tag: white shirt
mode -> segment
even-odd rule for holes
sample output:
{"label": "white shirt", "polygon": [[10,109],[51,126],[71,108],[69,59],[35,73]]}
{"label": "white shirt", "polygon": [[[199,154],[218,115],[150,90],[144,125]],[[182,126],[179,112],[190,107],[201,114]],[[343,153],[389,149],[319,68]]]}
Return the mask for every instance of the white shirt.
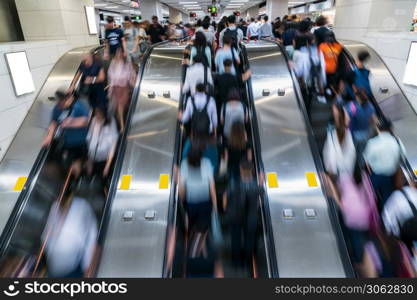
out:
{"label": "white shirt", "polygon": [[307,47],[303,47],[300,49],[294,51],[293,59],[294,65],[294,72],[299,79],[301,77],[303,81],[307,84],[311,81],[311,60],[317,65],[320,65],[320,79],[324,86],[326,86],[326,67],[324,57],[322,52],[317,50],[317,47],[311,47],[311,54],[312,58],[310,61],[310,55]]}
{"label": "white shirt", "polygon": [[237,30],[237,32],[238,44],[242,42],[244,37],[243,33],[244,32],[240,29],[236,27],[238,26],[234,25],[229,26],[229,27],[222,30],[219,37],[219,44],[222,49],[223,45],[223,40],[224,34],[227,30],[228,29],[233,30]]}
{"label": "white shirt", "polygon": [[194,95],[196,92],[196,88],[197,84],[202,83],[204,83],[204,73],[206,70],[207,74],[207,83],[211,85],[213,85],[213,80],[211,72],[208,67],[206,69],[202,63],[195,63],[187,69],[186,76],[183,88],[183,92],[186,93],[191,92],[191,95]]}
{"label": "white shirt", "polygon": [[[397,190],[389,197],[383,209],[382,216],[383,222],[385,227],[388,232],[400,238],[400,230],[402,225],[409,219],[414,216],[412,210],[408,201],[402,193],[402,192]],[[417,193],[416,189],[409,187],[404,187],[403,189],[412,203],[417,209]]]}
{"label": "white shirt", "polygon": [[107,160],[111,151],[114,151],[115,146],[117,142],[118,135],[117,126],[114,117],[107,126],[103,126],[103,122],[99,123],[94,117],[92,121],[87,135],[88,153],[89,158],[95,162],[103,162]]}
{"label": "white shirt", "polygon": [[346,174],[352,174],[355,166],[356,158],[356,151],[350,130],[347,130],[343,143],[341,146],[335,129],[330,133],[329,131],[323,150],[323,157],[325,169],[330,173],[335,175],[343,173]]}
{"label": "white shirt", "polygon": [[365,160],[371,168],[374,173],[380,175],[392,176],[396,172],[399,165],[400,160],[401,156],[401,152],[405,153],[405,149],[402,145],[400,146],[396,139],[388,132],[381,132],[379,135],[369,140],[366,146],[365,150],[363,154]]}
{"label": "white shirt", "polygon": [[273,37],[272,26],[269,22],[267,22],[261,25],[259,29],[259,36],[262,37]]}
{"label": "white shirt", "polygon": [[50,277],[61,277],[75,270],[75,268],[81,263],[82,270],[86,271],[91,264],[97,240],[98,229],[96,217],[89,203],[84,198],[74,197],[65,217],[58,209],[56,202],[52,205],[48,219],[46,230],[42,236],[42,240],[44,241],[49,230],[51,230],[46,245],[46,254],[48,265],[48,269]]}
{"label": "white shirt", "polygon": [[250,24],[249,25],[247,29],[247,36],[248,38],[256,36],[259,36],[259,25],[258,27],[257,23],[253,22]]}
{"label": "white shirt", "polygon": [[[207,107],[207,111],[210,121],[210,132],[212,133],[215,127],[216,129],[217,127],[218,121],[216,104],[214,99],[211,96]],[[200,111],[203,109],[206,103],[207,99],[207,95],[204,93],[196,93],[194,97],[195,104],[196,108]],[[191,118],[193,114],[193,106],[191,98],[188,98],[186,106],[186,108],[183,115],[182,120],[183,123],[187,123]]]}

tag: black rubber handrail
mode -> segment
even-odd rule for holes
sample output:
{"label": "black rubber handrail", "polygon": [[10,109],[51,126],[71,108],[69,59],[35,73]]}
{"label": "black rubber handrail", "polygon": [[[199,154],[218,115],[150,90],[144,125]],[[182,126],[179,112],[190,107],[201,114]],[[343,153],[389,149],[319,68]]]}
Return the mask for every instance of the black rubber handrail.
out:
{"label": "black rubber handrail", "polygon": [[[38,177],[51,150],[53,144],[53,140],[47,147],[42,147],[36,158],[34,163],[27,177],[27,179],[22,190],[19,195],[9,218],[1,234],[0,239],[0,258],[4,255],[18,221],[29,199],[35,185]],[[98,46],[91,52],[97,53],[104,47]],[[39,92],[37,99],[42,89]]]}
{"label": "black rubber handrail", "polygon": [[[272,278],[279,278],[279,272],[272,226],[272,219],[270,211],[268,195],[267,195],[266,191],[261,198],[261,212],[263,227],[265,232],[264,241],[265,242],[269,276]],[[259,128],[256,111],[251,78],[249,78],[246,83],[246,90],[248,98],[248,107],[250,112],[252,136],[256,169],[258,174],[264,174],[264,167],[262,157],[260,137]],[[249,70],[250,66],[246,48],[244,45],[241,45],[243,66],[245,70]],[[265,191],[267,190],[265,184],[264,186]]]}
{"label": "black rubber handrail", "polygon": [[306,129],[309,143],[315,165],[318,172],[318,176],[321,184],[322,193],[328,204],[328,210],[331,223],[335,233],[338,247],[345,273],[347,277],[356,277],[356,273],[348,249],[347,244],[341,225],[342,220],[339,219],[338,208],[333,198],[327,193],[324,176],[325,172],[318,145],[314,136],[314,132],[307,111],[298,81],[293,71],[289,66],[289,62],[290,60],[287,53],[282,44],[274,41],[266,40],[278,46],[279,49],[285,59],[288,70],[292,78],[295,95],[300,109],[303,115],[306,125]]}

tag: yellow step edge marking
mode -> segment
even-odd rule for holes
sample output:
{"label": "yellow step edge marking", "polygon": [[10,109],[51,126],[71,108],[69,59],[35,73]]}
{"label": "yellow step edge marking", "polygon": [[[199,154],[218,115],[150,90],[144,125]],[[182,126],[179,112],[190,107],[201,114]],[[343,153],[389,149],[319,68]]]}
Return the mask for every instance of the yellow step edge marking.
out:
{"label": "yellow step edge marking", "polygon": [[415,175],[417,176],[417,170],[414,170]]}
{"label": "yellow step edge marking", "polygon": [[160,174],[159,187],[159,189],[168,189],[169,185],[169,174]]}
{"label": "yellow step edge marking", "polygon": [[313,172],[306,172],[306,177],[308,184],[309,187],[318,187],[318,183],[317,181],[316,174]]}
{"label": "yellow step edge marking", "polygon": [[268,187],[271,188],[277,188],[279,187],[277,175],[276,173],[268,173],[267,175]]}
{"label": "yellow step edge marking", "polygon": [[123,175],[121,179],[121,183],[119,189],[122,190],[129,190],[130,188],[131,181],[132,177],[132,175]]}
{"label": "yellow step edge marking", "polygon": [[23,188],[27,180],[27,177],[19,177],[17,180],[15,185],[13,189],[15,191],[22,191]]}

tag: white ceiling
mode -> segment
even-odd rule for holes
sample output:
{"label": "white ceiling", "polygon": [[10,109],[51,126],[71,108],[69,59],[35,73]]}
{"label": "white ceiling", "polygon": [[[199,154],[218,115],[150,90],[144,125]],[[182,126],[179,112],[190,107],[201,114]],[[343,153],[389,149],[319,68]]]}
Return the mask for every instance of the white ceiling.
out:
{"label": "white ceiling", "polygon": [[[212,0],[160,0],[161,2],[178,9],[186,13],[191,12],[196,12],[199,14],[206,14],[208,6],[212,4]],[[130,7],[130,0],[95,0],[95,6],[98,8],[118,12],[129,14],[139,14],[140,9],[134,9]],[[249,8],[258,5],[265,0],[219,0],[221,7],[226,11],[244,11]],[[289,0],[289,7],[313,1],[315,0]]]}

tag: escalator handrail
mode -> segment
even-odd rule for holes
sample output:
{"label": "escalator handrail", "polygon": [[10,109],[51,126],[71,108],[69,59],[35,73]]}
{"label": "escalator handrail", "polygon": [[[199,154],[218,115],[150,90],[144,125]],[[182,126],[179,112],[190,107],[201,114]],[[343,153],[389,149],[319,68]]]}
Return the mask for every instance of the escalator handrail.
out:
{"label": "escalator handrail", "polygon": [[[413,169],[409,161],[405,155],[402,155],[401,158],[400,164],[402,168],[405,173],[406,178],[413,181],[415,183],[417,183],[417,176],[413,170]],[[383,112],[378,102],[373,94],[372,94],[370,98],[370,100],[374,107],[378,118],[379,122],[383,122],[387,120],[389,120],[388,119]],[[344,50],[343,53],[347,58],[352,68],[357,67],[357,65],[354,58],[350,52],[344,46]],[[408,101],[403,92],[400,87],[400,89],[408,103],[409,103],[409,106],[413,109],[414,113],[416,113],[414,109],[410,103]],[[393,133],[392,131],[393,137],[394,135],[398,141],[400,139],[399,138],[395,136],[394,131]],[[385,67],[389,70],[385,64],[384,62]],[[391,76],[395,79],[390,72]],[[399,84],[395,81],[397,85]],[[381,61],[383,60],[380,57]]]}
{"label": "escalator handrail", "polygon": [[266,40],[267,41],[277,45],[285,59],[287,67],[293,82],[293,86],[298,104],[305,120],[306,128],[309,143],[315,165],[318,172],[318,176],[321,184],[322,193],[328,204],[328,208],[330,220],[335,233],[341,260],[344,268],[345,274],[348,277],[356,277],[356,273],[354,269],[352,260],[351,260],[347,246],[347,243],[342,230],[341,224],[342,220],[339,219],[338,209],[334,200],[327,192],[324,184],[325,180],[324,176],[325,172],[320,153],[317,143],[314,137],[313,129],[306,108],[298,81],[293,70],[289,66],[289,62],[290,60],[286,51],[282,44],[276,41]]}
{"label": "escalator handrail", "polygon": [[[269,200],[266,191],[261,198],[261,205],[262,223],[265,234],[264,239],[266,248],[266,252],[269,277],[272,278],[279,278],[279,272],[273,233],[271,219],[272,221],[269,205],[268,206]],[[258,123],[255,105],[255,100],[253,94],[251,77],[246,81],[246,90],[248,97],[247,103],[249,112],[249,116],[251,120],[252,140],[256,168],[258,174],[264,173],[264,168],[261,151],[261,146]],[[246,47],[241,45],[242,58],[244,70],[248,70],[250,67]],[[267,191],[265,181],[264,183],[264,189]]]}
{"label": "escalator handrail", "polygon": [[[0,236],[0,258],[4,255],[18,221],[27,203],[35,185],[38,177],[43,166],[50,152],[52,147],[53,141],[46,147],[42,147],[38,154],[32,167],[28,175],[25,183],[22,190],[19,195],[17,200],[5,226]],[[104,46],[98,46],[91,51],[94,53],[98,53]],[[43,88],[41,88],[38,95],[35,99],[37,99]],[[60,135],[54,137],[59,139]]]}

